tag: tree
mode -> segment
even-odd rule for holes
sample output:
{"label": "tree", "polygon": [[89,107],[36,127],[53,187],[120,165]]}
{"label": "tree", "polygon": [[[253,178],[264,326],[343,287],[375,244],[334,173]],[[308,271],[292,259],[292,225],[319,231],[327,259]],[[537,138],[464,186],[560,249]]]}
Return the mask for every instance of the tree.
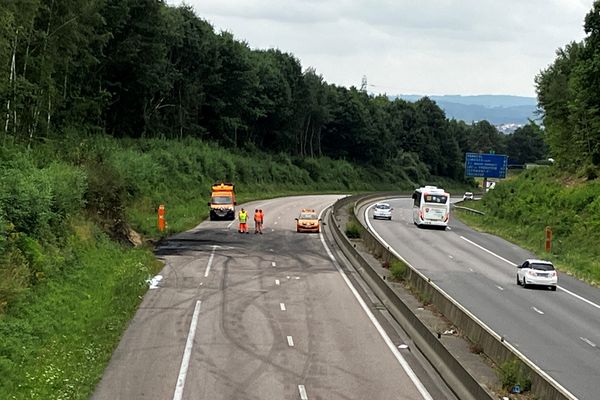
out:
{"label": "tree", "polygon": [[514,164],[524,164],[540,160],[546,158],[547,154],[547,146],[544,140],[543,132],[539,126],[532,121],[526,125],[519,128],[509,135],[506,140],[507,154],[509,157],[509,163]]}

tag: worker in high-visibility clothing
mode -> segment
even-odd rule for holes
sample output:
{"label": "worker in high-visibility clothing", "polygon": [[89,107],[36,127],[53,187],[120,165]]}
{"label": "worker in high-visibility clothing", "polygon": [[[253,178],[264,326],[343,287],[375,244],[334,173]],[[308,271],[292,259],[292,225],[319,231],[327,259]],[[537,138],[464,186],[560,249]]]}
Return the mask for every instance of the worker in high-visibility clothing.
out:
{"label": "worker in high-visibility clothing", "polygon": [[242,208],[239,213],[238,215],[239,223],[239,233],[250,233],[248,232],[247,223],[248,215],[244,208]]}

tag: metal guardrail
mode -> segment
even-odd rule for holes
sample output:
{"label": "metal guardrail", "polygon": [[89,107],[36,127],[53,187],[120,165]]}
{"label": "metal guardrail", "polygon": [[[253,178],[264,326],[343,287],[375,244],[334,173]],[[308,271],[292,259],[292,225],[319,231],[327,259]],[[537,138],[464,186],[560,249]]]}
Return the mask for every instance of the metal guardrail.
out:
{"label": "metal guardrail", "polygon": [[[372,252],[387,261],[395,259],[403,261],[408,267],[406,278],[412,286],[425,295],[430,296],[432,304],[471,340],[481,346],[485,354],[498,364],[514,359],[519,359],[525,367],[531,378],[531,392],[539,398],[551,400],[578,400],[576,398],[523,355],[517,349],[480,321],[421,273],[414,268],[392,249],[386,248],[366,226],[363,239]],[[334,238],[347,255],[358,262],[360,267],[359,272],[363,271],[373,289],[390,311],[428,358],[442,362],[443,368],[438,369],[443,378],[460,386],[458,395],[462,399],[474,399],[493,398],[458,362],[402,301],[354,247],[343,233],[337,221],[332,220]],[[357,195],[339,200],[333,207],[333,214],[342,207],[352,203],[355,210],[363,204],[382,198],[405,197],[396,193],[381,193],[383,194]],[[333,220],[335,215],[328,215]]]}

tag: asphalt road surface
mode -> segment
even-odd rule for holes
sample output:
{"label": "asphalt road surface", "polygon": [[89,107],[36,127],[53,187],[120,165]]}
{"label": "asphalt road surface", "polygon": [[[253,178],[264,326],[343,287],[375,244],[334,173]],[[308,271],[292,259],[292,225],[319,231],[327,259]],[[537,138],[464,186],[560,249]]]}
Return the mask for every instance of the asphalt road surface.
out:
{"label": "asphalt road surface", "polygon": [[524,288],[516,284],[516,265],[528,258],[537,258],[528,252],[506,241],[494,236],[476,232],[453,218],[447,231],[415,227],[412,221],[412,199],[389,199],[388,203],[394,208],[392,221],[372,220],[372,211],[366,207],[360,211],[361,217],[368,210],[368,218],[374,229],[386,242],[409,262],[501,336],[514,346],[560,384],[580,399],[598,399],[600,395],[600,290],[560,273],[558,290],[553,292],[545,288]]}
{"label": "asphalt road surface", "polygon": [[154,288],[149,290],[114,354],[92,398],[96,400],[178,399],[324,399],[438,399],[453,398],[435,385],[435,378],[415,376],[428,369],[415,365],[415,358],[405,358],[381,328],[372,313],[373,304],[356,296],[346,276],[331,256],[321,234],[296,234],[294,218],[303,206],[323,210],[341,196],[305,196],[270,200],[246,205],[251,216],[256,207],[265,211],[264,235],[238,234],[236,221],[204,222],[193,230],[171,238],[156,251],[166,264]]}

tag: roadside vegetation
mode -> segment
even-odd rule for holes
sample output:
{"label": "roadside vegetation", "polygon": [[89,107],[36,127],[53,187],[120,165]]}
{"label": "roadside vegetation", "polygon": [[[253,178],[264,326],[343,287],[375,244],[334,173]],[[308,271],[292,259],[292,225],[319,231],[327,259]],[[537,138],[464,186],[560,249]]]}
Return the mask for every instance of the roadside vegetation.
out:
{"label": "roadside vegetation", "polygon": [[[598,286],[600,282],[600,207],[600,184],[598,180],[588,181],[584,178],[574,179],[571,175],[567,176],[553,167],[541,167],[524,171],[513,179],[500,182],[479,201],[467,201],[465,206],[485,212],[484,216],[458,210],[453,211],[459,218],[481,230],[499,235],[531,251],[539,257],[552,260],[559,269]],[[552,248],[550,253],[545,253],[545,235],[544,231],[546,226],[551,227],[553,234]]]}

